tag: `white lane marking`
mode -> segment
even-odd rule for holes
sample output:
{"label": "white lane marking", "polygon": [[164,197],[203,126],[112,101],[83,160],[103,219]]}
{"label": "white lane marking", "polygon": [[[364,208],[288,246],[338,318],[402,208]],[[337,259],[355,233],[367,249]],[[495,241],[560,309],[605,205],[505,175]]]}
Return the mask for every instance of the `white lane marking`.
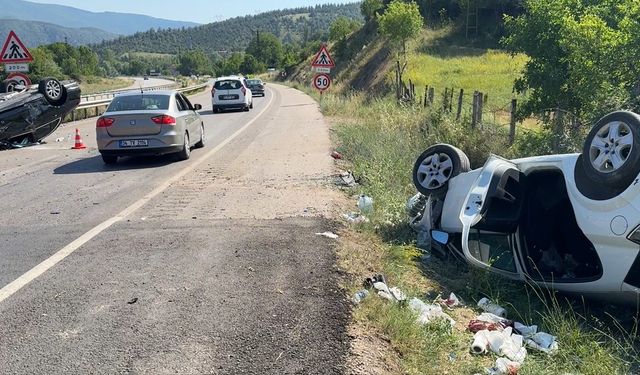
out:
{"label": "white lane marking", "polygon": [[272,94],[266,106],[261,110],[259,114],[221,143],[201,157],[191,165],[169,179],[145,196],[132,204],[113,217],[106,220],[82,235],[72,242],[4,287],[0,291],[0,302],[2,302],[61,261],[89,241],[99,234],[138,209],[165,190],[172,184],[197,167],[203,162],[221,149],[245,130],[259,118],[270,106],[273,101],[274,94]]}

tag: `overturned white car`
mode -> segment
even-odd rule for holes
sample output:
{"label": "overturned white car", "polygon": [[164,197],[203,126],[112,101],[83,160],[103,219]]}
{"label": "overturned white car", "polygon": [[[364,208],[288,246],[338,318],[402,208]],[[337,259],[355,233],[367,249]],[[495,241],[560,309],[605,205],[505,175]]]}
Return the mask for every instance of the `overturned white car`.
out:
{"label": "overturned white car", "polygon": [[514,279],[524,280],[562,291],[603,299],[637,303],[640,295],[640,116],[632,112],[621,111],[608,114],[597,122],[587,137],[582,153],[533,157],[510,160],[491,155],[482,168],[470,171],[469,160],[462,151],[450,145],[438,144],[430,147],[418,157],[413,170],[413,179],[418,191],[426,197],[426,210],[413,217],[412,225],[428,231],[435,243],[464,258],[471,265]]}

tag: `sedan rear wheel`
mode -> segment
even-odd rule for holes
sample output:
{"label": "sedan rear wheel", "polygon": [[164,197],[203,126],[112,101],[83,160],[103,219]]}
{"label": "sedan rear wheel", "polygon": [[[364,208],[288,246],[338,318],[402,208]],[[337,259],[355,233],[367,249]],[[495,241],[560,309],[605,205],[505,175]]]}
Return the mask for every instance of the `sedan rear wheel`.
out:
{"label": "sedan rear wheel", "polygon": [[448,188],[448,183],[450,179],[462,173],[470,170],[470,163],[468,157],[459,149],[453,146],[446,144],[437,144],[430,147],[421,154],[417,159],[414,165],[413,172],[413,181],[416,188],[419,192],[425,195],[433,195],[439,197],[444,196]]}
{"label": "sedan rear wheel", "polygon": [[205,135],[205,129],[203,124],[201,124],[201,134],[199,142],[198,142],[195,144],[195,148],[203,148],[205,144],[205,139],[204,141]]}
{"label": "sedan rear wheel", "polygon": [[625,188],[630,185],[640,172],[640,116],[634,113],[625,111],[618,111],[606,115],[596,123],[588,135],[583,148],[582,160],[585,174],[595,183],[614,188]]}
{"label": "sedan rear wheel", "polygon": [[112,165],[117,163],[118,157],[117,155],[105,155],[103,154],[101,155],[104,163],[108,165]]}
{"label": "sedan rear wheel", "polygon": [[191,150],[190,149],[190,143],[189,134],[185,132],[184,139],[184,143],[183,148],[178,154],[179,161],[180,160],[188,160],[190,157]]}

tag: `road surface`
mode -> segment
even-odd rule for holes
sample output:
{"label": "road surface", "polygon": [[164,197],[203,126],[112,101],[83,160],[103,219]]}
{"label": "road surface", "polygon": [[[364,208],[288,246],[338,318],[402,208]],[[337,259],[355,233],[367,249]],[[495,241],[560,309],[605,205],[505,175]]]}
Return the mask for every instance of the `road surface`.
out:
{"label": "road surface", "polygon": [[[114,166],[105,166],[95,148],[95,118],[64,125],[37,147],[0,152],[0,299],[0,374],[86,374],[90,373],[195,374],[341,374],[349,344],[345,331],[349,310],[335,262],[335,241],[315,234],[336,229],[334,199],[338,193],[331,188],[332,165],[328,130],[315,102],[297,90],[269,84],[265,98],[255,98],[253,111],[212,114],[209,92],[192,97],[192,101],[203,105],[202,117],[206,128],[206,148],[193,150],[190,160],[176,163],[169,157],[123,158]],[[75,128],[79,130],[87,150],[71,150]]]}

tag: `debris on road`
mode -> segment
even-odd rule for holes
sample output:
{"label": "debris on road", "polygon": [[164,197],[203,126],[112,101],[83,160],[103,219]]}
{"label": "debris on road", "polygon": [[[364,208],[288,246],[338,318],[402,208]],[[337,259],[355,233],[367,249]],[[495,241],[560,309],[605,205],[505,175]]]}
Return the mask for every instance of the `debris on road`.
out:
{"label": "debris on road", "polygon": [[353,296],[352,300],[355,304],[359,304],[363,300],[369,295],[369,291],[365,289],[362,289],[355,293],[354,298]]}
{"label": "debris on road", "polygon": [[138,300],[137,296],[136,298],[134,298],[127,302],[127,304],[135,304]]}
{"label": "debris on road", "polygon": [[348,171],[346,171],[339,174],[336,183],[338,186],[349,187],[353,187],[357,186],[357,182],[352,172]]}
{"label": "debris on road", "polygon": [[479,307],[486,312],[488,312],[501,317],[502,318],[506,318],[507,316],[507,310],[502,307],[496,304],[491,303],[491,301],[487,298],[482,298],[478,303],[478,307]]}
{"label": "debris on road", "polygon": [[338,160],[343,159],[343,158],[342,154],[336,151],[332,151],[331,156],[334,159]]}
{"label": "debris on road", "polygon": [[363,194],[358,197],[357,205],[361,212],[365,214],[370,214],[373,210],[373,198],[370,197],[364,194]]}
{"label": "debris on road", "polygon": [[328,231],[321,233],[316,233],[316,235],[325,237],[333,239],[336,239],[340,237],[336,234],[332,232]]}
{"label": "debris on road", "polygon": [[348,223],[353,224],[369,223],[369,219],[360,213],[356,212],[350,212],[342,215]]}

